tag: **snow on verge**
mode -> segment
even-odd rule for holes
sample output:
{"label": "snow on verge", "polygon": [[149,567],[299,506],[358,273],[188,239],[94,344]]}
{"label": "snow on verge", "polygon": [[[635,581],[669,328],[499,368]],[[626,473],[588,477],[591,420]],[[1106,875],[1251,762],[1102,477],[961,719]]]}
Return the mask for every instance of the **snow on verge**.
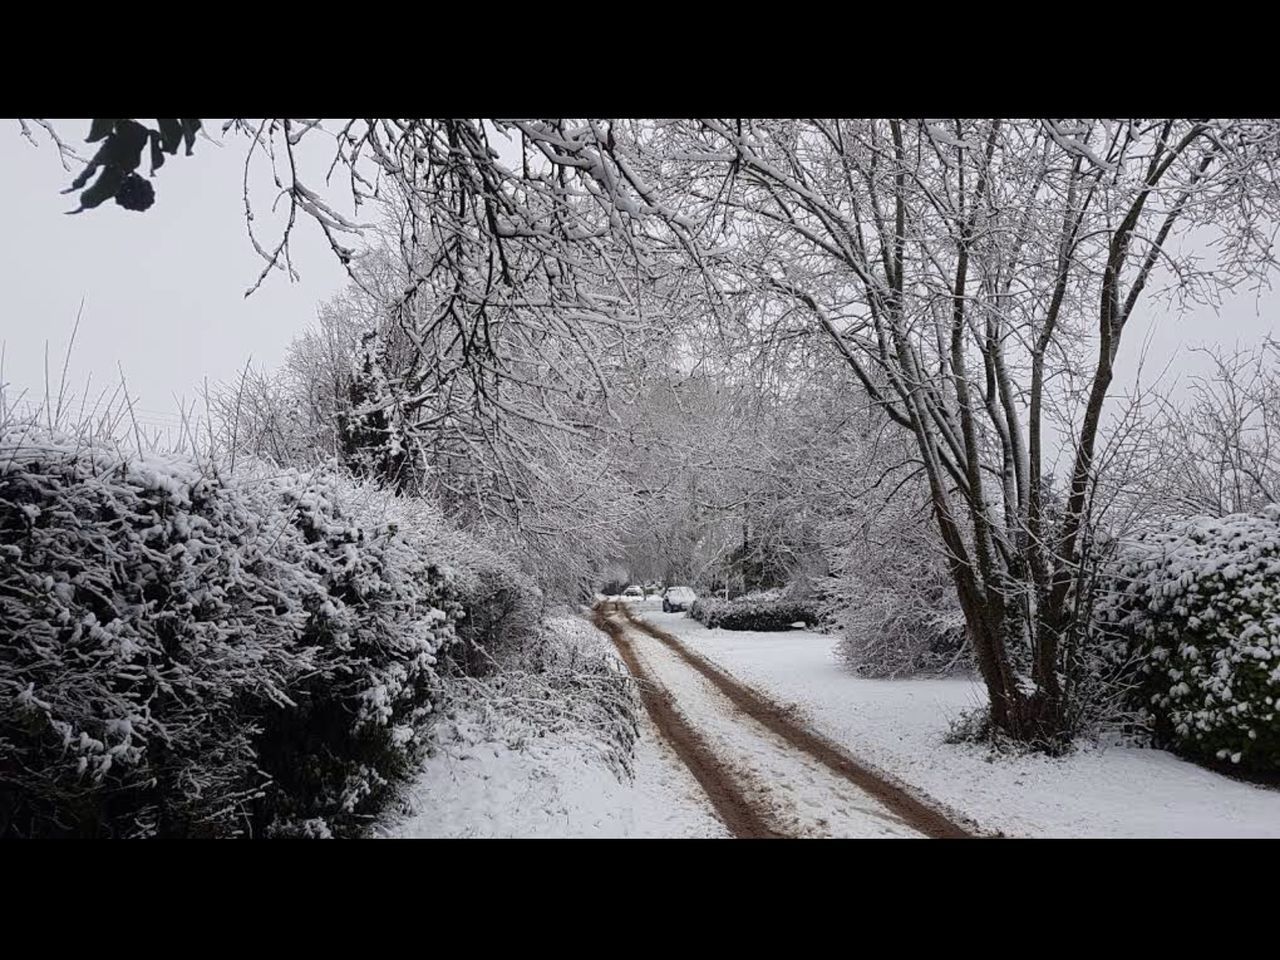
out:
{"label": "snow on verge", "polygon": [[796,703],[803,720],[856,755],[938,802],[972,817],[984,830],[1016,837],[1280,837],[1280,792],[1232,780],[1158,750],[1127,747],[1085,747],[1060,760],[1037,755],[993,757],[985,747],[943,743],[951,718],[985,700],[981,684],[969,679],[872,680],[856,677],[840,664],[832,650],[833,638],[808,632],[758,633],[711,630],[681,615],[645,611],[646,619],[683,640],[688,646],[781,703]]}
{"label": "snow on verge", "polygon": [[583,681],[600,688],[600,665],[617,674],[625,670],[602,635],[578,616],[549,617],[538,651],[504,667],[499,682],[470,685],[469,693],[456,697],[436,730],[431,752],[406,795],[402,816],[374,831],[378,836],[392,838],[535,838],[720,837],[728,835],[693,778],[649,721],[628,683],[635,739],[618,737],[599,712],[572,704],[555,706],[531,693],[545,684],[546,663],[569,666],[561,692]]}

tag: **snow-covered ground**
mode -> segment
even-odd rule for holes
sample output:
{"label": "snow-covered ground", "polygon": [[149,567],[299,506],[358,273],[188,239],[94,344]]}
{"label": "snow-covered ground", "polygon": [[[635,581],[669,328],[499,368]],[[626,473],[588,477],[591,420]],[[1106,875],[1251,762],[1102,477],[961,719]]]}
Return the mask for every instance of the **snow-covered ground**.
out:
{"label": "snow-covered ground", "polygon": [[[659,734],[640,704],[636,704],[639,727],[631,779],[618,777],[599,751],[589,749],[584,737],[590,731],[552,730],[539,737],[521,737],[523,744],[517,750],[501,739],[487,739],[482,731],[502,729],[503,717],[492,717],[492,724],[446,723],[438,731],[435,746],[405,798],[406,810],[376,828],[375,835],[393,838],[562,838],[729,837],[696,780]],[[592,646],[608,657],[616,656],[607,638],[581,621],[576,632],[591,639]]]}
{"label": "snow-covered ground", "polygon": [[[628,639],[649,676],[667,692],[674,706],[718,758],[753,806],[760,810],[773,829],[785,837],[901,838],[922,835],[854,784],[790,744],[739,709],[728,697],[663,643],[628,625]],[[637,605],[636,613],[651,617],[652,610]]]}
{"label": "snow-covered ground", "polygon": [[408,798],[413,813],[379,830],[380,836],[406,838],[616,838],[725,837],[729,834],[714,814],[696,782],[644,718],[636,748],[634,781],[622,782],[598,759],[566,744],[516,750],[495,742],[445,749],[428,759]]}
{"label": "snow-covered ground", "polygon": [[984,700],[980,684],[964,679],[871,680],[855,677],[832,655],[833,638],[804,631],[761,633],[709,630],[682,614],[664,614],[647,600],[635,607],[637,613],[776,701],[797,706],[800,719],[907,786],[976,822],[986,832],[1035,837],[1280,837],[1280,791],[1235,781],[1181,760],[1164,751],[1123,747],[1084,747],[1062,760],[1038,756],[992,756],[984,747],[943,743],[950,719]]}
{"label": "snow-covered ground", "polygon": [[[951,719],[984,700],[981,685],[969,679],[868,680],[854,676],[832,655],[833,638],[804,631],[761,633],[708,630],[682,614],[663,614],[656,599],[634,602],[634,612],[681,639],[690,648],[782,704],[796,706],[796,719],[845,747],[852,754],[987,833],[1039,837],[1280,837],[1280,791],[1231,780],[1160,751],[1118,746],[1085,746],[1066,758],[994,756],[984,747],[943,743]],[[699,785],[641,709],[633,779],[619,779],[599,755],[557,735],[528,741],[519,750],[497,741],[444,738],[407,795],[408,812],[379,828],[378,835],[395,837],[723,837],[728,835]],[[881,835],[904,832],[873,803],[828,788],[822,772],[785,751],[773,749],[751,719],[726,708],[721,695],[664,647],[632,631],[633,646],[688,719],[738,777],[766,786],[755,798],[789,835]]]}

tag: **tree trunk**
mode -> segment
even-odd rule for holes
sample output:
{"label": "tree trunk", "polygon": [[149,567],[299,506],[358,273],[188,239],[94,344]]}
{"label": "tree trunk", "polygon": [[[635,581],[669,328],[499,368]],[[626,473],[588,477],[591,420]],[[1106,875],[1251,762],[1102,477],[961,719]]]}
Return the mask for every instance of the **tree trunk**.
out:
{"label": "tree trunk", "polygon": [[[982,596],[975,590],[967,571],[957,570],[953,564],[953,573],[966,622],[966,631],[973,648],[988,695],[991,721],[1000,731],[1018,741],[1045,746],[1060,743],[1065,734],[1065,703],[1055,669],[1048,669],[1049,682],[1037,682],[1035,691],[1029,696],[1021,687],[1009,656],[1010,643],[1021,642],[1022,633],[1018,620],[1023,615],[1021,610],[1000,600]],[[1032,653],[1038,659],[1043,651],[1038,643]]]}

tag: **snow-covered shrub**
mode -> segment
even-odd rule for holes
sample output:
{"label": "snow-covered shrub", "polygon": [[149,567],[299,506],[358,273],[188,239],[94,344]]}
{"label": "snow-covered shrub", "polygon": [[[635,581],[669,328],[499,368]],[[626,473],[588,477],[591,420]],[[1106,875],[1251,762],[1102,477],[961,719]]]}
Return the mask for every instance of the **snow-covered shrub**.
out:
{"label": "snow-covered shrub", "polygon": [[712,597],[701,596],[697,598],[687,611],[687,615],[710,628],[718,626],[721,613],[728,607],[729,602]]}
{"label": "snow-covered shrub", "polygon": [[231,479],[211,465],[176,456],[122,454],[115,446],[11,421],[0,427],[0,811],[2,835],[225,836],[247,834],[320,835],[354,833],[386,797],[389,784],[406,771],[431,704],[437,654],[452,641],[460,608],[433,556],[439,520],[417,505],[333,475],[242,469]]}
{"label": "snow-covered shrub", "polygon": [[260,761],[280,788],[280,802],[272,812],[272,832],[292,834],[299,824],[322,819],[336,832],[353,834],[385,803],[395,782],[412,773],[420,734],[430,714],[438,687],[436,665],[439,654],[456,642],[455,623],[465,612],[442,563],[450,558],[440,550],[440,519],[422,501],[395,497],[384,489],[356,483],[336,473],[305,479],[279,499],[306,544],[300,554],[309,574],[318,577],[323,597],[306,588],[310,615],[300,643],[318,648],[319,672],[301,679],[290,692],[295,706],[270,705],[258,743]]}
{"label": "snow-covered shrub", "polygon": [[789,629],[794,623],[803,622],[807,627],[818,624],[819,616],[816,602],[774,591],[769,594],[750,595],[729,601],[706,597],[700,598],[690,607],[689,616],[710,628],[750,631],[780,631]]}
{"label": "snow-covered shrub", "polygon": [[830,575],[819,580],[823,621],[841,638],[835,652],[858,673],[871,677],[895,677],[926,673],[940,673],[970,665],[964,618],[946,562],[934,544],[934,535],[918,509],[918,501],[906,493],[921,494],[918,481],[898,499],[882,503],[872,500],[855,504],[827,523],[823,531],[831,564]]}
{"label": "snow-covered shrub", "polygon": [[516,749],[526,749],[546,738],[558,743],[571,742],[587,753],[600,758],[619,776],[630,776],[635,741],[638,735],[638,700],[633,681],[600,632],[580,617],[565,613],[547,617],[534,632],[496,652],[493,670],[483,677],[458,677],[446,687],[440,713],[449,722],[438,725],[432,738],[437,742],[452,740],[470,743],[501,741]]}
{"label": "snow-covered shrub", "polygon": [[901,584],[899,589],[857,580],[834,582],[824,598],[824,606],[831,625],[842,637],[836,648],[837,654],[863,676],[888,678],[929,673],[942,673],[957,667],[970,665],[963,614],[955,600],[954,588],[947,582]]}
{"label": "snow-covered shrub", "polygon": [[338,436],[344,463],[355,476],[377,480],[404,492],[414,487],[423,471],[422,455],[408,429],[401,399],[388,381],[385,365],[386,344],[371,330],[363,336],[360,354],[348,388],[349,406],[337,414]]}
{"label": "snow-covered shrub", "polygon": [[1110,584],[1096,607],[1099,625],[1113,637],[1111,652],[1114,659],[1136,658],[1143,706],[1150,712],[1157,737],[1181,751],[1210,760],[1227,761],[1249,771],[1276,773],[1280,767],[1280,505],[1272,505],[1256,513],[1175,521],[1164,528],[1135,537],[1124,546],[1113,567]]}
{"label": "snow-covered shrub", "polygon": [[481,676],[491,671],[503,652],[527,640],[538,630],[545,602],[540,588],[508,558],[462,534],[446,532],[441,538],[440,553],[450,558],[448,568],[451,592],[462,608],[462,617],[456,627],[459,642],[446,652],[446,662],[468,675]]}

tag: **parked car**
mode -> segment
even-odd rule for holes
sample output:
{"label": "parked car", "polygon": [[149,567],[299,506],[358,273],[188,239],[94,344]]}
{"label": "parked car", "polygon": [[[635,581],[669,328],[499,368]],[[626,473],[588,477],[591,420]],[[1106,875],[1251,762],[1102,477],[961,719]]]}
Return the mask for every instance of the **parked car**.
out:
{"label": "parked car", "polygon": [[696,601],[696,595],[692,588],[685,586],[669,587],[663,594],[662,602],[663,612],[673,612],[686,610]]}
{"label": "parked car", "polygon": [[643,599],[645,595],[643,588],[637,585],[629,585],[623,592],[622,597],[629,599]]}

